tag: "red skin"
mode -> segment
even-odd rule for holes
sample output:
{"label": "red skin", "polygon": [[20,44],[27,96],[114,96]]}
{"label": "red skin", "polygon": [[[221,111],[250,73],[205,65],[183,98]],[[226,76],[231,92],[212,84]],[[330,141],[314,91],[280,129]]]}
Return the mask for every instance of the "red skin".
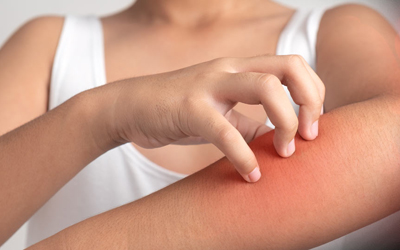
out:
{"label": "red skin", "polygon": [[[342,137],[338,140],[333,140],[334,134],[328,130],[336,124],[324,124],[320,126],[320,135],[316,142],[308,142],[296,136],[297,152],[288,159],[281,158],[274,149],[272,141],[273,131],[251,142],[251,147],[255,153],[262,169],[263,178],[255,184],[245,183],[226,159],[219,161],[208,168],[180,183],[179,189],[185,189],[185,185],[202,186],[205,190],[197,189],[196,191],[203,194],[201,201],[197,201],[194,214],[203,214],[204,218],[200,218],[194,225],[206,219],[212,226],[209,238],[229,230],[230,234],[223,233],[222,242],[233,241],[240,249],[264,249],[266,245],[274,249],[307,249],[332,240],[374,222],[399,209],[399,202],[393,202],[391,195],[400,185],[394,178],[400,174],[400,168],[382,168],[373,178],[373,164],[363,167],[352,168],[351,156],[355,152],[349,148],[358,146],[351,137]],[[342,156],[330,162],[325,162],[324,157],[334,154]],[[366,156],[360,147],[359,153],[374,162],[375,155]],[[225,223],[212,223],[217,221]],[[188,204],[195,201],[189,200]],[[319,121],[324,123],[325,119]]]}
{"label": "red skin", "polygon": [[258,159],[263,176],[259,182],[252,184],[245,182],[225,157],[219,161],[189,177],[151,195],[132,203],[87,220],[61,232],[37,247],[52,246],[61,240],[70,246],[87,246],[104,249],[118,245],[122,248],[153,249],[308,249],[332,240],[383,218],[399,210],[400,206],[399,192],[400,188],[400,164],[398,160],[400,138],[398,128],[393,125],[393,117],[389,108],[381,109],[386,105],[384,100],[379,98],[368,102],[353,104],[321,116],[319,137],[313,141],[306,141],[296,135],[296,153],[290,158],[280,158],[273,147],[274,130],[258,138],[250,144]]}

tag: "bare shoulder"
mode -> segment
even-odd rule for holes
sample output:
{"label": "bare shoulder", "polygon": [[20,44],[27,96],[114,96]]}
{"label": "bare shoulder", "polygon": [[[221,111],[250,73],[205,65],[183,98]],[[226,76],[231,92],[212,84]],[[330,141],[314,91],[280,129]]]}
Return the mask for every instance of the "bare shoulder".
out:
{"label": "bare shoulder", "polygon": [[[339,39],[343,41],[342,44],[351,40],[357,40],[369,38],[375,39],[379,38],[388,39],[393,39],[397,36],[396,32],[389,22],[377,11],[367,6],[359,4],[345,4],[327,10],[322,18],[318,35],[318,39],[317,48],[325,45],[328,39],[332,39],[333,35],[337,37],[338,46],[340,44]],[[375,35],[380,34],[378,37]],[[357,35],[362,35],[361,37]]]}
{"label": "bare shoulder", "polygon": [[62,26],[64,21],[64,17],[58,16],[41,16],[30,19],[26,22],[18,29],[17,30],[14,35],[25,34],[43,34],[43,35],[58,31],[60,30]]}
{"label": "bare shoulder", "polygon": [[[393,32],[394,30],[385,18],[379,12],[372,8],[365,5],[357,4],[346,4],[337,6],[326,11],[321,21],[321,30],[327,30],[334,26],[339,27],[350,22],[353,24],[357,23],[357,22],[370,25],[375,28],[385,29],[385,30]],[[351,29],[351,26],[347,27]]]}
{"label": "bare shoulder", "polygon": [[46,51],[50,51],[54,50],[57,45],[60,34],[63,26],[64,18],[56,16],[44,16],[40,17],[37,17],[28,21],[19,28],[9,39],[3,46],[2,50],[6,50],[11,49],[17,46],[19,50],[23,49],[25,53],[30,49],[40,49],[41,52]]}
{"label": "bare shoulder", "polygon": [[398,64],[400,62],[398,50],[400,44],[399,39],[395,30],[387,20],[377,11],[367,6],[356,4],[347,4],[332,8],[326,11],[321,20],[320,27],[317,38],[317,72],[325,84],[326,90],[326,95],[325,104],[326,110],[331,110],[338,107],[356,102],[363,101],[382,94],[384,92],[389,92],[394,90],[394,85],[390,83],[400,76]]}
{"label": "bare shoulder", "polygon": [[[3,46],[0,51],[0,71],[6,67],[12,67],[17,60],[19,65],[24,61],[28,61],[34,58],[39,65],[47,64],[49,66],[51,65],[53,60],[64,21],[64,17],[50,16],[45,16],[32,19],[21,26],[9,39]],[[3,64],[7,62],[7,66]]]}
{"label": "bare shoulder", "polygon": [[47,108],[48,92],[50,81],[53,62],[62,29],[64,18],[52,16],[44,16],[35,18],[27,22],[16,31],[0,49],[0,120],[5,121],[0,124],[0,135],[46,112]]}
{"label": "bare shoulder", "polygon": [[349,3],[350,4],[345,4],[339,5],[328,10],[326,11],[327,15],[362,15],[371,16],[369,15],[382,16],[376,10],[366,5],[361,4]]}

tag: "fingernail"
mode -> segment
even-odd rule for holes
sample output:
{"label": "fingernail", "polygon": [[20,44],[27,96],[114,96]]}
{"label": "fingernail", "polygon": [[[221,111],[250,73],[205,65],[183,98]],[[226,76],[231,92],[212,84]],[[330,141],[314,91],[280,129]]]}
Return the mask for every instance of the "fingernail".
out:
{"label": "fingernail", "polygon": [[259,167],[256,167],[249,175],[248,173],[247,180],[249,182],[257,182],[261,177],[261,173]]}
{"label": "fingernail", "polygon": [[295,151],[295,143],[294,138],[288,145],[287,152],[287,156],[291,156]]}
{"label": "fingernail", "polygon": [[318,121],[319,120],[315,121],[311,127],[311,134],[315,139],[318,135]]}

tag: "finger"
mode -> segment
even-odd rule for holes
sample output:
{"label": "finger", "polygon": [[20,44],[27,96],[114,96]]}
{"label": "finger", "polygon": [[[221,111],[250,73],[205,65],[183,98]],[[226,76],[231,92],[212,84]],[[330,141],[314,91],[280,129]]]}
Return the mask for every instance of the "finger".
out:
{"label": "finger", "polygon": [[199,118],[191,123],[192,131],[216,146],[224,153],[244,179],[249,182],[255,182],[260,179],[261,175],[257,161],[254,154],[246,142],[237,129],[221,114],[210,106],[209,108],[196,111],[199,113],[192,116]]}
{"label": "finger", "polygon": [[269,127],[264,124],[247,117],[239,112],[234,110],[230,110],[225,116],[228,121],[236,128],[245,140],[248,143],[255,139],[256,138],[266,133],[271,131],[273,129]]}
{"label": "finger", "polygon": [[299,134],[305,139],[310,140],[315,139],[318,134],[318,124],[317,122],[321,113],[323,102],[322,96],[324,95],[324,86],[322,81],[316,81],[314,77],[309,73],[309,69],[305,65],[301,56],[295,55],[289,55],[287,56],[262,56],[232,60],[232,67],[237,72],[254,72],[269,73],[278,77],[283,84],[287,86],[295,103],[300,106],[299,113]]}
{"label": "finger", "polygon": [[294,139],[298,126],[298,119],[289,99],[279,79],[273,75],[269,74],[256,73],[252,72],[245,72],[247,73],[227,74],[225,79],[215,86],[217,95],[221,98],[219,102],[241,102],[249,104],[262,104],[270,120],[275,126],[274,145],[278,154],[283,157],[291,156],[295,152]]}
{"label": "finger", "polygon": [[[310,75],[317,87],[322,103],[324,103],[325,99],[325,97],[326,89],[324,84],[320,78],[316,73],[305,60],[303,57],[301,57],[303,64],[306,68]],[[323,106],[321,109],[321,116],[323,113]]]}
{"label": "finger", "polygon": [[[240,113],[234,110],[230,110],[225,116],[228,121],[236,128],[245,140],[248,143],[260,136],[271,131],[273,129],[269,127],[264,124],[247,117]],[[180,139],[170,144],[179,145],[194,145],[205,144],[210,143],[203,138],[190,136],[185,138]]]}

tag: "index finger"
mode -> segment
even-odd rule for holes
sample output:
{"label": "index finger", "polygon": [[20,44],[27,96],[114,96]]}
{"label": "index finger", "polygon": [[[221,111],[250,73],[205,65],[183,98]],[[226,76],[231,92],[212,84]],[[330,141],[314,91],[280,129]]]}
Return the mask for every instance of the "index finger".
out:
{"label": "index finger", "polygon": [[318,121],[321,111],[325,95],[325,88],[321,80],[315,74],[310,74],[311,68],[307,66],[302,57],[297,55],[289,55],[287,56],[262,56],[247,58],[236,59],[232,60],[232,68],[237,72],[254,72],[269,73],[275,75],[283,84],[287,86],[294,102],[300,106],[299,117],[299,125],[298,129],[301,136],[305,139],[310,140],[315,139],[318,134]]}
{"label": "index finger", "polygon": [[199,113],[194,115],[197,119],[192,121],[191,126],[192,133],[202,137],[219,148],[226,156],[236,169],[247,182],[255,182],[259,180],[261,176],[260,170],[255,156],[245,140],[237,129],[220,113],[212,107],[204,107],[195,111]]}

